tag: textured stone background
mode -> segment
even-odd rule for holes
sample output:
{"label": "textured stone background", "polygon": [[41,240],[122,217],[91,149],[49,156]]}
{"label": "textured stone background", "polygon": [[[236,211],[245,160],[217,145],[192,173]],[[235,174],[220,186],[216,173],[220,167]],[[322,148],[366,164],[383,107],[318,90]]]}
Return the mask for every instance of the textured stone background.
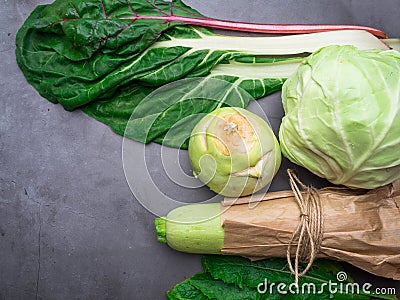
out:
{"label": "textured stone background", "polygon": [[[145,210],[134,198],[125,180],[121,155],[122,137],[115,134],[108,128],[78,111],[68,113],[61,106],[51,104],[44,99],[26,82],[15,61],[14,42],[16,32],[35,5],[47,1],[0,0],[0,96],[0,299],[165,299],[164,293],[174,285],[201,269],[199,256],[175,252],[165,245],[156,243],[153,224],[153,215]],[[380,28],[393,37],[400,36],[399,0],[290,1],[286,0],[257,1],[223,0],[185,0],[209,17],[242,21],[272,23],[340,23],[359,24]],[[273,127],[277,131],[282,113],[279,92],[259,102],[268,114]],[[396,286],[400,293],[400,284],[374,277],[357,270],[356,280],[373,282],[376,286]],[[273,183],[272,189],[287,188],[284,172],[280,172]],[[315,177],[300,169],[301,174],[307,183],[314,182]],[[158,145],[150,145],[150,154],[159,152]],[[168,193],[179,196],[180,190],[171,188]],[[158,160],[152,161],[152,167],[157,169]],[[158,178],[160,186],[167,184]],[[284,160],[283,169],[289,164]],[[182,164],[188,166],[184,158]]]}

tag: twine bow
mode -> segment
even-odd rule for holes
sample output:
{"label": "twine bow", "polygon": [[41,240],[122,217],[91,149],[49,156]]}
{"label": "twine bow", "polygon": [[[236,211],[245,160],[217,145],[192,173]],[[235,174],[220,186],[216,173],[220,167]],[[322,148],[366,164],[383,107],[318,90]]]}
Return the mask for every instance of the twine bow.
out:
{"label": "twine bow", "polygon": [[[323,233],[323,218],[321,201],[318,192],[315,188],[308,187],[301,182],[291,169],[286,172],[288,172],[291,188],[293,192],[300,209],[300,221],[295,231],[292,236],[287,249],[287,259],[290,271],[295,277],[295,284],[298,285],[298,279],[305,274],[311,267],[320,249]],[[294,262],[294,266],[291,258],[292,246],[296,247]],[[307,264],[303,271],[299,272],[299,262],[303,262]]]}

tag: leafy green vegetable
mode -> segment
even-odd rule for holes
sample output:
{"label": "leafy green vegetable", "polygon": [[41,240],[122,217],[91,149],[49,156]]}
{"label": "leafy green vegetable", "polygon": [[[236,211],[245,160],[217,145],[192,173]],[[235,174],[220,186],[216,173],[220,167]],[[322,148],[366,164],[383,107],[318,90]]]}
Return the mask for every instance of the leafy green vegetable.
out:
{"label": "leafy green vegetable", "polygon": [[333,183],[360,188],[371,189],[391,183],[400,177],[400,157],[398,153],[400,146],[400,53],[393,50],[387,51],[375,50],[363,51],[351,46],[330,46],[317,51],[304,61],[294,75],[285,83],[282,93],[283,104],[286,114],[282,121],[279,134],[283,154],[292,161],[308,169],[319,176],[326,178]]}
{"label": "leafy green vegetable", "polygon": [[[370,299],[370,295],[364,293],[360,287],[360,292],[345,289],[346,284],[354,284],[353,278],[349,277],[341,282],[337,278],[337,274],[344,271],[339,263],[327,260],[318,259],[308,273],[299,279],[298,293],[295,289],[290,290],[290,285],[294,283],[294,278],[288,269],[286,260],[277,258],[257,261],[251,261],[245,258],[233,256],[207,255],[202,258],[204,271],[189,278],[178,284],[171,290],[167,292],[167,297],[174,300],[205,299],[215,299],[219,300],[234,299],[291,299]],[[373,295],[382,299],[398,299],[394,296],[385,295]],[[279,283],[284,284],[285,288],[281,291],[276,288]],[[333,288],[329,290],[329,282],[338,289],[336,293]],[[342,292],[340,292],[340,284],[342,284]]]}
{"label": "leafy green vegetable", "polygon": [[260,294],[256,290],[246,287],[241,289],[234,285],[226,284],[220,280],[215,280],[209,273],[203,272],[195,275],[175,286],[173,290],[167,292],[167,296],[169,299],[184,300],[182,299],[189,300],[194,299],[198,300],[207,299],[214,299],[247,300],[253,300],[260,299]]}
{"label": "leafy green vegetable", "polygon": [[260,299],[260,296],[257,291],[248,287],[241,288],[241,289],[234,285],[227,285],[222,281],[218,280],[214,280],[210,274],[206,273],[201,273],[195,275],[189,279],[190,284],[195,287],[199,290],[210,299],[220,299],[243,300],[247,300]]}
{"label": "leafy green vegetable", "polygon": [[[123,134],[130,116],[142,100],[159,86],[182,78],[211,77],[225,80],[249,92],[254,97],[261,97],[280,89],[286,77],[297,67],[299,60],[288,60],[288,64],[279,59],[257,58],[252,53],[257,52],[259,41],[242,46],[242,49],[223,48],[224,40],[232,41],[231,37],[221,37],[204,28],[196,28],[184,26],[177,22],[167,22],[161,18],[168,15],[197,17],[202,16],[178,0],[170,2],[164,1],[132,1],[124,2],[109,0],[77,0],[69,1],[57,0],[53,4],[40,6],[33,11],[19,31],[16,40],[16,55],[18,64],[29,82],[37,89],[42,96],[55,103],[61,103],[67,111],[82,107],[85,113],[107,124],[117,133]],[[180,100],[170,98],[168,104],[168,116],[158,119],[157,123],[162,124],[162,131],[156,123],[151,131],[147,130],[151,135],[144,140],[134,134],[130,136],[145,142],[154,141],[162,142],[164,133],[178,120],[168,118],[171,112],[180,114],[183,119],[186,115],[180,108],[184,106]],[[219,103],[204,103],[185,108],[192,115],[198,112],[207,113],[221,105],[237,105],[223,99],[216,99]],[[282,74],[268,74],[269,67],[282,64],[286,67]],[[236,70],[240,64],[245,70],[248,66],[257,65],[251,72],[240,73]],[[153,103],[142,105],[135,114],[141,118],[146,107],[155,105]],[[149,123],[143,123],[135,130],[138,134]],[[176,141],[167,141],[170,145],[176,147]],[[225,64],[223,68],[213,69],[220,64]],[[248,103],[240,103],[240,107],[245,107]],[[164,112],[156,105],[154,109]],[[227,45],[237,46],[236,42]]]}
{"label": "leafy green vegetable", "polygon": [[[168,132],[166,140],[162,141],[169,146],[180,148],[182,143],[187,144],[187,140],[193,127],[205,114],[218,108],[227,106],[246,107],[252,98],[249,94],[242,89],[223,80],[219,80],[208,77],[187,79],[166,85],[156,90],[137,106],[132,115],[125,132],[126,136],[145,143],[161,138],[162,140]],[[172,129],[172,133],[167,131]],[[182,140],[178,139],[182,136]]]}
{"label": "leafy green vegetable", "polygon": [[[249,79],[240,74],[226,75],[214,74],[220,70],[217,66],[208,76],[183,79],[157,89],[135,83],[120,91],[111,99],[99,100],[82,107],[84,112],[98,120],[108,125],[117,133],[139,141],[147,143],[153,141],[177,148],[188,148],[188,138],[194,126],[203,116],[219,107],[232,106],[245,108],[253,98],[258,98],[279,90],[285,80],[272,78],[259,80]],[[294,60],[289,62],[272,61],[268,63],[258,63],[260,67],[273,64],[286,64],[294,67],[300,60]],[[224,66],[224,72],[235,69]]]}
{"label": "leafy green vegetable", "polygon": [[[209,299],[209,298],[193,285],[192,285],[190,280],[194,277],[193,275],[193,277],[182,282],[176,285],[173,289],[173,290],[168,291],[167,294],[168,299],[173,300],[205,300]],[[198,274],[201,276],[203,273]]]}
{"label": "leafy green vegetable", "polygon": [[[16,39],[16,54],[17,62],[29,83],[33,85],[41,95],[54,103],[61,103],[66,110],[81,108],[85,113],[110,126],[116,133],[123,134],[132,113],[149,94],[160,86],[180,79],[201,77],[222,79],[248,92],[253,98],[257,99],[279,90],[286,78],[292,74],[303,58],[289,59],[284,56],[313,52],[326,44],[339,43],[356,43],[358,47],[371,49],[385,47],[376,37],[364,31],[349,30],[282,37],[237,37],[216,35],[206,28],[187,26],[188,22],[205,26],[215,24],[178,0],[167,1],[133,0],[124,1],[104,0],[56,0],[53,4],[39,6],[32,12],[18,32]],[[165,132],[179,119],[171,120],[176,115],[183,119],[198,112],[207,113],[220,106],[229,104],[222,99],[215,99],[219,104],[212,103],[183,107],[190,102],[183,102],[178,98],[169,104],[174,107],[168,110],[167,117],[158,119],[154,125],[144,122],[129,137],[145,142],[156,141],[174,147],[187,147],[186,139],[197,118],[187,119],[179,127],[189,129],[177,135],[173,134],[165,139]],[[137,137],[145,125],[152,127],[144,130],[150,134],[147,138]]]}

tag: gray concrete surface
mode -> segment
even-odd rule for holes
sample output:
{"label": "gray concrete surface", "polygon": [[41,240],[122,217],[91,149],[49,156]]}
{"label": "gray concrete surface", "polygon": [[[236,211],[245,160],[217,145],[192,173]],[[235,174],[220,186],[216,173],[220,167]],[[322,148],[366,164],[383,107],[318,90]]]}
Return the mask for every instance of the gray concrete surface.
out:
{"label": "gray concrete surface", "polygon": [[[154,216],[143,208],[134,198],[124,177],[121,155],[122,138],[100,123],[88,117],[80,111],[66,112],[61,106],[52,104],[43,98],[27,83],[15,62],[14,41],[16,32],[35,5],[47,1],[0,0],[0,96],[0,300],[34,299],[165,299],[164,293],[173,286],[201,269],[199,256],[175,252],[164,245],[156,242],[153,224]],[[258,1],[220,0],[186,0],[203,14],[211,17],[241,21],[272,23],[337,23],[360,24],[379,28],[385,31],[392,37],[400,37],[400,0],[289,1],[285,0]],[[276,132],[283,112],[278,93],[259,102],[267,112]],[[348,266],[359,282],[370,282],[377,286],[396,287],[400,293],[400,283],[372,276]],[[285,180],[284,170],[289,164],[285,160],[282,169],[270,188],[276,190],[288,187]],[[306,183],[324,184],[303,170],[299,170]],[[179,188],[170,190],[171,196],[180,194]],[[157,154],[157,145],[151,145],[149,149]]]}

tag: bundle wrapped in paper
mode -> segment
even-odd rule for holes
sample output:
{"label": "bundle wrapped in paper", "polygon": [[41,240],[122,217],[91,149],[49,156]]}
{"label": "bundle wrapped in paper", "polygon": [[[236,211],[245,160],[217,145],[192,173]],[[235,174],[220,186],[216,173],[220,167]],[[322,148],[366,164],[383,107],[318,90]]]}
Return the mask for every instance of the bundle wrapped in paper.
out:
{"label": "bundle wrapped in paper", "polygon": [[[180,207],[170,212],[167,217],[155,219],[159,241],[167,242],[171,247],[181,251],[196,253],[208,253],[245,256],[254,259],[274,257],[298,257],[298,250],[312,252],[307,259],[318,257],[344,261],[379,276],[400,280],[400,180],[386,186],[373,190],[353,190],[345,188],[326,188],[313,191],[319,202],[320,207],[308,206],[308,212],[318,211],[313,215],[308,214],[297,200],[296,191],[286,191],[274,192],[237,199],[225,199],[222,204],[197,204]],[[310,200],[305,196],[311,192],[302,190],[298,192],[303,196],[306,202]],[[308,238],[301,239],[300,232]],[[300,228],[302,221],[304,226]]]}
{"label": "bundle wrapped in paper", "polygon": [[[322,239],[317,256],[348,262],[373,274],[400,280],[400,180],[387,186],[366,192],[335,188],[326,188],[318,191],[321,200],[323,224]],[[224,247],[220,250],[224,254],[231,254],[257,258],[285,256],[291,238],[299,223],[300,210],[292,191],[267,193],[259,198],[260,202],[251,211],[248,207],[250,198],[239,199],[233,204],[229,199],[224,201],[224,205],[231,205],[221,216],[222,225],[224,229]]]}

